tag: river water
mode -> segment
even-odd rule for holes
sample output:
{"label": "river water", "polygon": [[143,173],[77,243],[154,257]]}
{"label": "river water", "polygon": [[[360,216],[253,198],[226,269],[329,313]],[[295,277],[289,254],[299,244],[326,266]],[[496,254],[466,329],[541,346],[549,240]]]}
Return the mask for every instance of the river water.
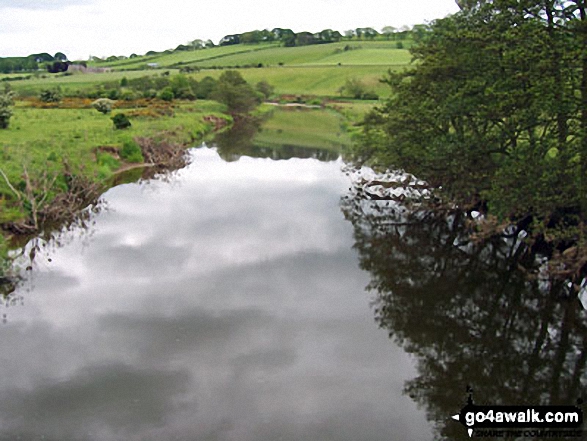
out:
{"label": "river water", "polygon": [[167,176],[114,187],[104,195],[104,208],[81,226],[60,233],[50,240],[29,243],[38,251],[24,281],[0,309],[0,440],[108,441],[113,440],[402,440],[469,439],[463,426],[449,418],[464,406],[467,387],[473,388],[476,400],[487,404],[572,404],[586,394],[586,315],[577,299],[567,299],[555,285],[526,277],[513,259],[523,248],[511,238],[484,243],[470,242],[460,229],[465,220],[456,215],[410,214],[400,205],[365,201],[352,187],[341,160],[310,154],[302,158],[276,159],[229,154],[229,163],[213,148],[203,147],[190,150],[191,165]]}
{"label": "river water", "polygon": [[415,375],[414,360],[377,328],[365,289],[370,276],[358,267],[352,225],[341,215],[340,197],[350,186],[339,161],[321,162],[313,158],[281,160],[245,157],[229,162],[222,160],[215,149],[204,147],[191,150],[191,165],[165,178],[114,187],[104,195],[106,205],[87,228],[75,228],[42,245],[24,282],[3,309],[4,323],[0,327],[0,439],[104,440],[429,440],[432,430],[424,414],[403,392],[404,382]]}

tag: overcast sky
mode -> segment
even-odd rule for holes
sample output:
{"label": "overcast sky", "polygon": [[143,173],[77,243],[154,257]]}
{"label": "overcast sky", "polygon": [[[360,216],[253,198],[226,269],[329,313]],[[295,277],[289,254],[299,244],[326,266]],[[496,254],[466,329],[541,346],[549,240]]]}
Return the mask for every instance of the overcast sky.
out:
{"label": "overcast sky", "polygon": [[266,0],[146,0],[0,0],[0,56],[22,56],[42,52],[63,52],[71,59],[86,59],[91,55],[97,56],[143,54],[148,51],[169,49],[196,39],[212,39],[216,44],[224,35],[257,29],[290,28],[295,32],[307,31],[316,32],[329,28],[342,31],[359,27],[372,27],[378,30],[388,25],[397,27],[421,23],[445,16],[458,10],[454,0],[303,0],[286,1]]}

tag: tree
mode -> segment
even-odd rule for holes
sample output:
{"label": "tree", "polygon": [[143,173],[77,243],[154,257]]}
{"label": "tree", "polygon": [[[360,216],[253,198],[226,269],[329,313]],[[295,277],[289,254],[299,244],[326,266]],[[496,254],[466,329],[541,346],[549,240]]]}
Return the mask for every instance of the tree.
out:
{"label": "tree", "polygon": [[219,43],[220,46],[234,45],[240,43],[240,36],[239,34],[235,34],[233,35],[227,35],[222,38]]}
{"label": "tree", "polygon": [[302,46],[314,44],[316,43],[316,40],[315,35],[309,32],[301,32],[297,34],[296,33],[295,45],[298,46]]}
{"label": "tree", "polygon": [[386,105],[367,116],[362,146],[355,150],[356,158],[389,167],[402,168],[429,182],[434,187],[442,187],[443,194],[463,206],[486,207],[490,213],[515,222],[531,219],[537,235],[542,227],[567,226],[554,236],[572,241],[579,239],[580,218],[587,221],[587,135],[587,25],[587,11],[583,1],[565,1],[494,0],[490,2],[469,2],[463,11],[418,30],[419,37],[412,52],[417,64],[404,73],[388,75],[386,81],[394,93]]}
{"label": "tree", "polygon": [[39,96],[39,98],[42,102],[49,103],[53,103],[61,101],[62,95],[61,96],[61,91],[58,87],[53,89],[48,89],[42,90]]}
{"label": "tree", "polygon": [[392,39],[392,38],[397,30],[395,27],[391,26],[386,26],[382,28],[381,32],[386,38],[388,40]]}
{"label": "tree", "polygon": [[68,70],[69,64],[68,62],[59,61],[55,61],[46,65],[47,71],[50,73],[56,73],[65,72]]}
{"label": "tree", "polygon": [[67,56],[63,53],[61,52],[57,52],[54,56],[54,60],[59,61],[68,61],[68,60]]}
{"label": "tree", "polygon": [[107,114],[111,112],[114,103],[115,102],[107,98],[101,98],[91,103],[92,107],[96,109],[99,113]]}
{"label": "tree", "polygon": [[193,50],[198,50],[204,48],[204,41],[200,39],[196,39],[187,44]]}
{"label": "tree", "polygon": [[5,88],[4,92],[0,92],[0,129],[7,129],[9,125],[9,121],[13,114],[14,98],[14,92],[13,92]]}
{"label": "tree", "polygon": [[130,121],[127,116],[123,113],[118,113],[120,114],[117,114],[111,118],[115,127],[115,129],[120,130],[122,130],[128,128],[132,125]]}
{"label": "tree", "polygon": [[209,76],[205,76],[197,85],[196,92],[196,97],[199,99],[209,99],[215,88],[216,88],[217,80]]}
{"label": "tree", "polygon": [[263,80],[263,81],[257,83],[255,87],[255,89],[263,95],[265,99],[269,99],[270,96],[273,95],[274,91],[274,87],[268,83],[269,82]]}
{"label": "tree", "polygon": [[258,96],[250,85],[244,79],[238,71],[229,70],[222,73],[219,78],[211,98],[226,105],[230,114],[239,115],[245,114],[250,111],[259,104]]}

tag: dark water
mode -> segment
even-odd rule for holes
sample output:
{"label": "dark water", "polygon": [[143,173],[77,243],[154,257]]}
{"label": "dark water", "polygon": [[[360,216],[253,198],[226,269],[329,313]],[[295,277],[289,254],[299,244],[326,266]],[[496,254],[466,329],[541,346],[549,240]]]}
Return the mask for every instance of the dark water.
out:
{"label": "dark water", "polygon": [[407,212],[399,203],[365,202],[342,171],[343,161],[239,157],[221,146],[219,150],[204,148],[191,150],[192,164],[168,177],[112,188],[105,196],[106,208],[83,228],[74,228],[39,246],[33,266],[22,285],[0,309],[5,321],[0,326],[0,440],[406,440],[469,439],[463,427],[449,418],[464,406],[466,386],[472,387],[478,404],[574,404],[579,397],[587,398],[587,315],[576,298],[567,296],[564,285],[528,277],[519,267],[532,267],[536,257],[511,237],[473,244],[464,232],[465,217],[449,213]]}
{"label": "dark water", "polygon": [[90,229],[67,232],[37,252],[32,273],[1,311],[7,320],[0,328],[0,439],[99,440],[428,440],[433,432],[423,412],[402,391],[405,382],[416,375],[414,360],[377,328],[365,289],[370,275],[358,268],[352,225],[341,215],[340,197],[350,186],[339,161],[321,162],[315,159],[276,160],[244,157],[232,162],[224,162],[215,150],[204,148],[192,150],[193,163],[170,178],[116,187],[106,193],[107,209],[96,216]]}

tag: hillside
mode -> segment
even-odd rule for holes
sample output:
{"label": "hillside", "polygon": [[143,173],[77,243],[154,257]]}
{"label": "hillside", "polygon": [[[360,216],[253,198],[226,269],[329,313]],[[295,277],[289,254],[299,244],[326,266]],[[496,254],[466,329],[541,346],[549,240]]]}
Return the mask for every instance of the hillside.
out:
{"label": "hillside", "polygon": [[179,68],[186,67],[199,68],[222,67],[247,67],[284,65],[285,66],[304,66],[315,65],[319,66],[350,65],[382,65],[386,66],[401,65],[408,63],[411,58],[407,49],[397,49],[397,43],[390,41],[349,41],[336,43],[295,47],[284,47],[274,43],[267,43],[250,45],[242,44],[190,51],[180,51],[107,62],[93,62],[91,66],[102,67],[109,67],[115,70],[124,70],[147,69],[149,64],[155,64],[160,68]]}

